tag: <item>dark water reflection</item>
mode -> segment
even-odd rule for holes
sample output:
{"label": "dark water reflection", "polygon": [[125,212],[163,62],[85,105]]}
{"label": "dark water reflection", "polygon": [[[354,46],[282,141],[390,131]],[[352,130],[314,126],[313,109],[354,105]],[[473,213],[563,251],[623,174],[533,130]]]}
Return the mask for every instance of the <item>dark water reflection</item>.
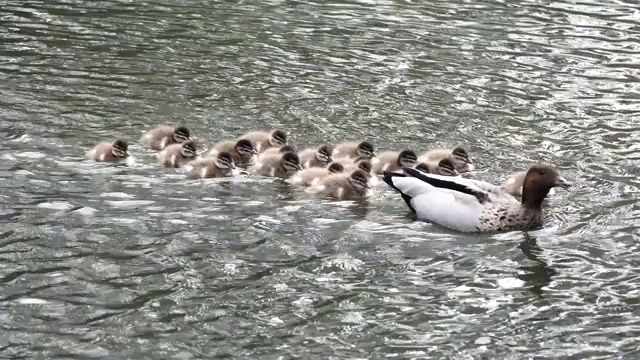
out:
{"label": "dark water reflection", "polygon": [[[638,358],[640,323],[640,206],[638,200],[640,157],[640,74],[640,5],[626,1],[354,1],[350,2],[248,1],[5,1],[0,5],[0,134],[0,257],[0,353],[6,358],[209,358],[504,358]],[[83,160],[84,152],[97,141],[119,137],[134,141],[145,129],[159,122],[185,122],[207,144],[256,128],[287,127],[296,146],[363,138],[372,139],[379,148],[421,150],[443,145],[466,144],[480,168],[475,177],[495,182],[537,160],[555,163],[576,186],[553,197],[545,228],[528,234],[462,235],[410,219],[399,197],[381,187],[367,204],[334,203],[314,198],[284,184],[248,177],[219,182],[191,181],[154,164],[152,154],[134,145],[135,166],[102,166]]]}

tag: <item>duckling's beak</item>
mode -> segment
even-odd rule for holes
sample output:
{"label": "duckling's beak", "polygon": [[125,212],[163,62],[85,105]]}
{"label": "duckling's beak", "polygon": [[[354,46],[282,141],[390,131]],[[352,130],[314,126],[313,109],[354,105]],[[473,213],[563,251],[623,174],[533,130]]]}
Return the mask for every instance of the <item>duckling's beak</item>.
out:
{"label": "duckling's beak", "polygon": [[127,151],[125,151],[124,156],[125,154],[125,158],[127,158],[131,156],[131,154]]}
{"label": "duckling's beak", "polygon": [[561,176],[557,176],[555,181],[554,185],[557,186],[564,188],[567,188],[571,186],[572,184],[563,177]]}
{"label": "duckling's beak", "polygon": [[251,152],[252,155],[258,155],[258,151],[255,149],[254,148]]}

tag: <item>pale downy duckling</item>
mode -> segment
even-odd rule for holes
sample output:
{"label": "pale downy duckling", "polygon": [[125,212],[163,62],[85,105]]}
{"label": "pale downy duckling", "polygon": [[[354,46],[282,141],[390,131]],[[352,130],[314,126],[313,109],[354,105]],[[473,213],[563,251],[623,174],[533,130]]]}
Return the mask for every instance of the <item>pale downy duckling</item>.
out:
{"label": "pale downy duckling", "polygon": [[335,174],[341,173],[345,170],[342,164],[336,163],[332,163],[327,167],[312,167],[304,169],[300,171],[290,178],[290,183],[301,185],[306,187],[313,186],[317,185],[322,179],[330,175]]}
{"label": "pale downy duckling", "polygon": [[456,170],[460,173],[468,172],[473,170],[474,166],[470,157],[466,149],[462,147],[458,146],[453,149],[437,149],[431,150],[423,154],[418,158],[418,162],[423,162],[428,163],[433,161],[438,162],[445,158],[449,158],[453,161]]}
{"label": "pale downy duckling", "polygon": [[333,161],[342,165],[343,165],[345,173],[350,173],[358,169],[365,171],[366,173],[370,175],[369,184],[372,188],[378,184],[378,179],[373,172],[373,167],[370,159],[361,157],[355,159],[345,158],[341,158]]}
{"label": "pale downy duckling", "polygon": [[263,176],[276,177],[285,179],[291,176],[301,169],[298,155],[293,152],[287,152],[282,154],[278,153],[267,157],[263,157],[258,160],[255,165],[251,166],[249,170],[258,175]]}
{"label": "pale downy duckling", "polygon": [[190,178],[200,178],[202,179],[207,178],[228,177],[234,175],[236,168],[231,154],[227,152],[219,152],[214,156],[210,156],[196,159],[183,166],[183,173]]}
{"label": "pale downy duckling", "polygon": [[453,161],[449,158],[444,158],[438,162],[432,161],[415,165],[415,169],[428,173],[446,176],[459,176],[459,174],[456,170]]}
{"label": "pale downy duckling", "polygon": [[113,162],[127,159],[130,155],[128,152],[128,144],[125,140],[118,139],[111,143],[107,142],[103,142],[98,144],[92,149],[87,152],[86,155],[89,159],[100,162]]}
{"label": "pale downy duckling", "polygon": [[196,151],[196,147],[194,142],[192,140],[179,144],[173,144],[168,146],[157,154],[158,159],[160,164],[164,166],[169,167],[179,168],[191,161],[195,159],[197,155]]}
{"label": "pale downy duckling", "polygon": [[288,152],[296,152],[294,148],[292,146],[288,145],[284,145],[284,146],[277,148],[279,147],[272,147],[259,154],[258,159],[258,160],[262,157],[266,157],[278,154],[280,154]]}
{"label": "pale downy duckling", "polygon": [[346,157],[347,158],[371,158],[375,156],[374,147],[369,141],[363,141],[359,143],[355,142],[347,142],[336,145],[333,150],[332,155],[334,159],[342,158]]}
{"label": "pale downy duckling", "polygon": [[342,173],[330,175],[320,180],[318,184],[308,189],[309,192],[325,195],[337,200],[351,200],[357,198],[361,198],[367,195],[370,189],[369,180],[371,175],[360,169],[357,169],[349,173]]}
{"label": "pale downy duckling", "polygon": [[208,153],[208,156],[214,157],[221,152],[226,152],[231,154],[235,165],[243,167],[252,164],[258,153],[257,152],[250,141],[246,139],[241,139],[237,140],[226,140],[216,143]]}
{"label": "pale downy duckling", "polygon": [[[501,188],[506,192],[516,197],[522,197],[522,192],[523,186],[527,171],[521,171],[515,173],[511,175],[502,183]],[[552,188],[549,191],[548,195],[554,195],[556,190]]]}
{"label": "pale downy duckling", "polygon": [[161,150],[170,145],[182,143],[190,140],[190,131],[184,126],[173,127],[168,125],[160,125],[148,131],[142,135],[139,141],[142,146],[154,150]]}
{"label": "pale downy duckling", "polygon": [[384,173],[383,181],[400,193],[407,206],[417,215],[418,219],[429,221],[454,230],[465,232],[480,232],[533,229],[543,225],[544,219],[541,206],[550,189],[557,186],[566,188],[572,185],[560,175],[555,168],[547,165],[534,165],[526,172],[523,188],[523,194],[521,202],[495,185],[478,180],[429,174],[414,169],[404,168],[405,173]]}
{"label": "pale downy duckling", "polygon": [[281,147],[287,144],[287,136],[285,132],[281,130],[274,130],[270,132],[258,131],[254,131],[247,133],[240,137],[242,139],[246,139],[250,141],[258,153],[261,153],[268,149],[272,147]]}
{"label": "pale downy duckling", "polygon": [[393,172],[398,172],[404,167],[414,167],[417,161],[417,157],[414,151],[406,149],[400,152],[392,151],[387,151],[377,154],[376,157],[371,159],[371,161],[373,168],[373,172],[381,175],[384,171]]}
{"label": "pale downy duckling", "polygon": [[318,167],[323,168],[329,164],[332,160],[332,156],[333,148],[326,144],[324,144],[317,148],[309,148],[302,151],[298,154],[300,158],[301,163],[304,168],[311,168]]}

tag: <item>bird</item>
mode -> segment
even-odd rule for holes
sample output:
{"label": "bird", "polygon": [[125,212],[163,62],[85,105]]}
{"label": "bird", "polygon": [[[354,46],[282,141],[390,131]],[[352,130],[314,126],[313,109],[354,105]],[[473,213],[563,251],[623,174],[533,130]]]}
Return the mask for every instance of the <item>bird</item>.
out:
{"label": "bird", "polygon": [[362,157],[354,159],[346,158],[342,158],[334,160],[334,163],[338,163],[344,166],[344,172],[349,173],[357,169],[361,169],[371,176],[369,178],[369,183],[370,187],[375,187],[378,183],[378,177],[373,173],[371,159]]}
{"label": "bird", "polygon": [[367,141],[363,141],[359,143],[355,142],[347,142],[336,145],[333,150],[332,155],[335,159],[344,157],[351,158],[357,158],[361,157],[366,158],[371,158],[375,156],[374,148],[373,144]]}
{"label": "bird", "polygon": [[434,149],[427,152],[418,157],[418,162],[423,162],[427,163],[431,161],[439,162],[441,160],[445,158],[451,158],[455,166],[455,168],[459,173],[463,173],[475,170],[474,169],[474,165],[466,149],[460,146],[450,149]]}
{"label": "bird", "polygon": [[[501,188],[506,192],[515,197],[522,197],[522,190],[524,181],[527,171],[519,171],[508,176],[508,178],[501,184]],[[555,191],[553,188],[549,190],[549,195],[555,195]]]}
{"label": "bird", "polygon": [[414,167],[417,161],[417,157],[414,151],[406,149],[399,152],[393,151],[385,151],[378,154],[371,161],[374,173],[381,174],[385,171],[392,172],[400,171],[404,167]]}
{"label": "bird", "polygon": [[190,131],[184,126],[173,127],[168,125],[160,125],[143,134],[138,142],[144,147],[153,150],[161,150],[172,144],[181,143],[190,140]]}
{"label": "bird", "polygon": [[290,145],[285,145],[281,147],[272,147],[259,154],[258,159],[259,161],[260,157],[270,156],[275,154],[279,154],[287,152],[296,152],[294,148]]}
{"label": "bird", "polygon": [[367,196],[370,188],[369,181],[371,175],[360,169],[357,169],[349,173],[340,173],[327,176],[323,178],[315,185],[307,189],[310,193],[325,195],[337,200],[351,200]]}
{"label": "bird", "polygon": [[87,152],[86,155],[89,159],[100,162],[113,162],[122,160],[127,159],[130,155],[128,151],[128,144],[125,140],[117,139],[111,143],[107,142],[103,142],[98,144],[92,149]]}
{"label": "bird", "polygon": [[231,154],[235,165],[243,167],[253,164],[255,156],[258,154],[250,141],[246,139],[240,139],[238,140],[224,140],[219,142],[214,145],[207,155],[210,157],[215,156],[222,151]]}
{"label": "bird", "polygon": [[206,178],[227,177],[233,175],[236,168],[233,160],[233,156],[228,152],[221,151],[214,156],[209,156],[196,159],[191,161],[183,166],[183,173],[190,178]]}
{"label": "bird", "polygon": [[276,177],[286,179],[301,169],[298,155],[293,152],[288,152],[281,154],[274,154],[270,156],[260,158],[255,164],[251,166],[249,170],[257,175],[263,176]]}
{"label": "bird", "polygon": [[442,159],[438,162],[432,161],[419,163],[414,166],[415,169],[420,170],[427,173],[436,174],[446,176],[459,176],[459,174],[456,170],[453,162],[449,157]]}
{"label": "bird", "polygon": [[553,166],[537,164],[529,168],[525,177],[522,200],[518,201],[498,186],[482,181],[457,177],[428,174],[416,169],[404,168],[404,173],[384,172],[383,181],[400,193],[407,206],[416,214],[418,219],[428,221],[461,232],[486,232],[533,229],[543,225],[544,219],[541,205],[551,188],[558,186],[565,188],[570,187],[571,183],[561,176]]}
{"label": "bird", "polygon": [[195,143],[191,140],[190,140],[183,143],[171,144],[158,153],[157,157],[159,161],[163,166],[170,167],[179,168],[191,161],[195,159],[197,155]]}
{"label": "bird", "polygon": [[332,156],[333,148],[329,145],[325,144],[315,148],[309,148],[302,151],[298,154],[300,158],[301,163],[304,168],[309,168],[318,167],[322,168],[328,165],[332,160]]}
{"label": "bird", "polygon": [[290,178],[290,183],[296,184],[307,187],[317,185],[317,183],[323,179],[323,178],[333,174],[341,173],[344,171],[344,167],[339,163],[332,163],[327,167],[312,167],[304,169],[300,171]]}
{"label": "bird", "polygon": [[260,131],[255,131],[249,132],[241,136],[240,138],[249,140],[258,153],[261,153],[268,149],[272,147],[281,147],[287,144],[287,136],[285,132],[281,130],[277,129],[270,132]]}

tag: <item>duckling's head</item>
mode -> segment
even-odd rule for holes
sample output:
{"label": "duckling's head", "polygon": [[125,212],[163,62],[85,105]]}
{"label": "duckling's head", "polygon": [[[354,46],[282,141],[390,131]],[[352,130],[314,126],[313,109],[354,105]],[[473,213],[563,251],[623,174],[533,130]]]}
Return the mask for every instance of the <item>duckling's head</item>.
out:
{"label": "duckling's head", "polygon": [[330,173],[342,173],[344,170],[344,166],[339,163],[331,163],[327,168]]}
{"label": "duckling's head", "polygon": [[294,172],[302,169],[298,155],[294,152],[287,152],[282,155],[281,162],[283,168],[288,172]]}
{"label": "duckling's head", "polygon": [[360,169],[357,169],[352,172],[349,178],[349,180],[353,187],[358,191],[364,191],[369,188],[369,181],[370,175],[366,172]]}
{"label": "duckling's head", "polygon": [[327,164],[331,162],[333,160],[332,159],[331,155],[333,151],[333,147],[329,145],[325,144],[320,146],[316,152],[316,159],[320,162]]}
{"label": "duckling's head", "polygon": [[402,167],[412,167],[416,164],[417,160],[417,156],[414,151],[410,150],[407,149],[400,152],[398,156],[398,164]]}
{"label": "duckling's head", "polygon": [[190,132],[186,127],[182,126],[179,126],[174,129],[173,137],[176,142],[181,143],[182,143],[189,140],[190,138]]}
{"label": "duckling's head", "polygon": [[451,155],[455,163],[459,164],[458,168],[464,169],[464,171],[469,171],[473,170],[473,164],[468,152],[464,147],[458,146],[452,150]]}
{"label": "duckling's head", "polygon": [[418,170],[426,173],[430,173],[430,169],[428,164],[427,163],[421,162],[421,163],[416,164],[414,168]]}
{"label": "duckling's head", "polygon": [[279,153],[283,154],[289,152],[294,152],[295,154],[295,150],[293,146],[288,145],[284,145],[278,149]]}
{"label": "duckling's head", "polygon": [[367,141],[362,141],[364,142],[359,143],[356,150],[356,154],[360,157],[370,158],[375,156],[373,144]]}
{"label": "duckling's head", "polygon": [[285,145],[287,145],[287,136],[285,132],[281,130],[275,130],[271,133],[271,137],[270,141],[273,147],[281,147]]}
{"label": "duckling's head", "polygon": [[235,149],[238,154],[246,156],[257,155],[257,152],[250,141],[246,139],[241,139],[237,141],[235,145]]}
{"label": "duckling's head", "polygon": [[236,168],[232,157],[230,153],[226,152],[222,151],[224,152],[219,152],[216,156],[216,165],[219,169],[226,170],[232,170]]}
{"label": "duckling's head", "polygon": [[112,145],[111,151],[113,155],[114,156],[118,158],[126,158],[129,156],[128,149],[128,144],[125,140],[118,139],[113,142]]}
{"label": "duckling's head", "polygon": [[445,159],[440,160],[438,164],[438,173],[445,176],[458,176],[459,174],[457,170],[456,171],[454,163],[451,159],[447,158],[443,158]]}
{"label": "duckling's head", "polygon": [[551,166],[538,164],[533,166],[528,170],[523,183],[522,196],[522,204],[529,208],[539,208],[542,202],[549,192],[549,190],[557,186],[564,188],[570,187],[571,183],[567,181],[564,177],[560,176],[556,169]]}
{"label": "duckling's head", "polygon": [[197,155],[195,142],[191,140],[182,143],[181,148],[181,152],[184,157],[191,158],[196,156]]}
{"label": "duckling's head", "polygon": [[372,170],[372,165],[370,161],[368,160],[362,160],[358,162],[358,169],[360,169],[366,172],[366,173],[370,173]]}

